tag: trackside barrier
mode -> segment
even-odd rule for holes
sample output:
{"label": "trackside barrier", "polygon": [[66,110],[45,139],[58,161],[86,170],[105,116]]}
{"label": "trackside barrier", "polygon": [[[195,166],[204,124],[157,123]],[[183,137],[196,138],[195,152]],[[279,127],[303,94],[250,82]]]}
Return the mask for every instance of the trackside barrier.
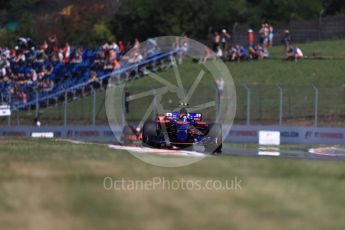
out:
{"label": "trackside barrier", "polygon": [[[281,144],[345,144],[345,128],[330,128],[302,127],[258,126],[236,125],[231,127],[232,128],[228,136],[224,138],[224,143],[258,143],[258,139],[259,131],[275,131],[280,132],[280,140]],[[31,137],[33,133],[44,133],[53,132],[55,138],[63,138],[86,141],[93,142],[118,143],[111,129],[107,126],[70,126],[66,127],[60,126],[34,127],[25,126],[21,127],[5,127],[0,130],[0,138],[13,137]],[[122,131],[120,127],[115,127],[116,135],[120,135]]]}

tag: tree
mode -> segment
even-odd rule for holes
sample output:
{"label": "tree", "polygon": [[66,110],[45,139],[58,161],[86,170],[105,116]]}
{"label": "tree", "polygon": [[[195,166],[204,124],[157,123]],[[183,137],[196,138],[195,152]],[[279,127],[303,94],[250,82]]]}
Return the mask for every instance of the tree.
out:
{"label": "tree", "polygon": [[112,33],[108,27],[108,25],[104,24],[95,24],[93,28],[94,37],[97,42],[108,42],[113,41],[115,40],[115,36]]}
{"label": "tree", "polygon": [[245,0],[219,0],[215,1],[211,0],[177,0],[173,2],[167,1],[153,0],[149,1],[143,0],[128,0],[126,5],[124,3],[111,22],[112,28],[118,37],[122,37],[128,40],[133,38],[133,36],[137,36],[142,39],[154,36],[171,35],[180,35],[185,32],[190,36],[198,38],[204,38],[210,27],[219,28],[227,27],[231,28],[233,23],[237,21],[244,21],[245,17]]}

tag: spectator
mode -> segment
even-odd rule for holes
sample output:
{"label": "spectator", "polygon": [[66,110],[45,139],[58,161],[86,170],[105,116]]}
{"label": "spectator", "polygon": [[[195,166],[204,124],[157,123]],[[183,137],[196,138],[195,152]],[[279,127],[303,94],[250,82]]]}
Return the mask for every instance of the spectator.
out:
{"label": "spectator", "polygon": [[269,36],[270,30],[269,32],[269,27],[268,23],[264,23],[263,32],[263,42],[262,46],[265,48],[267,48],[269,45]]}
{"label": "spectator", "polygon": [[263,60],[265,57],[265,49],[262,45],[258,45],[257,47],[256,45],[256,54],[257,60]]}
{"label": "spectator", "polygon": [[70,46],[68,42],[66,42],[64,47],[63,50],[63,59],[64,63],[68,63],[70,59],[71,50]]}
{"label": "spectator", "polygon": [[173,43],[172,48],[174,51],[178,51],[180,48],[180,38],[179,37],[175,37],[175,41]]}
{"label": "spectator", "polygon": [[96,71],[91,71],[89,79],[89,82],[99,81],[98,76]]}
{"label": "spectator", "polygon": [[94,67],[97,69],[104,69],[105,63],[105,51],[101,50],[102,51],[98,52],[96,58],[94,62]]}
{"label": "spectator", "polygon": [[24,91],[20,90],[17,95],[18,99],[24,103],[25,105],[27,102],[27,96]]}
{"label": "spectator", "polygon": [[205,64],[208,59],[212,57],[212,50],[210,48],[206,47],[204,52],[204,56],[199,60],[199,64]]}
{"label": "spectator", "polygon": [[60,49],[56,52],[57,54],[59,63],[63,64],[65,61],[64,53],[64,49]]}
{"label": "spectator", "polygon": [[41,49],[37,54],[36,59],[33,61],[36,63],[41,63],[46,62],[44,61],[48,58],[47,57],[45,53],[44,50]]}
{"label": "spectator", "polygon": [[229,57],[228,57],[230,61],[234,61],[238,59],[239,57],[239,52],[240,52],[238,48],[239,48],[238,44],[237,46],[231,48],[229,53]]}
{"label": "spectator", "polygon": [[[151,38],[150,38],[146,44],[146,51],[144,55],[145,57],[149,57],[155,55],[159,48],[158,47],[157,41],[155,39]],[[176,41],[173,44],[173,46],[175,45]],[[175,50],[176,50],[175,47],[172,48]]]}
{"label": "spectator", "polygon": [[20,50],[24,51],[29,50],[34,50],[36,46],[34,42],[29,38],[19,37],[17,41],[17,44]]}
{"label": "spectator", "polygon": [[54,70],[54,67],[52,63],[48,64],[48,65],[46,69],[46,75],[50,75],[53,74]]}
{"label": "spectator", "polygon": [[217,46],[217,48],[216,57],[222,59],[223,57],[223,51],[220,46]]}
{"label": "spectator", "polygon": [[24,64],[26,60],[26,57],[22,51],[20,51],[20,53],[15,57],[13,61],[19,64],[20,65]]}
{"label": "spectator", "polygon": [[55,63],[60,62],[61,54],[60,56],[59,52],[53,52],[51,55],[51,59],[50,57],[51,62]]}
{"label": "spectator", "polygon": [[296,61],[299,59],[303,58],[304,54],[303,56],[303,53],[300,48],[296,47],[294,47],[292,46],[287,54],[287,60],[291,60]]}
{"label": "spectator", "polygon": [[115,51],[113,50],[112,49],[109,53],[108,57],[106,61],[106,63],[104,67],[105,70],[119,69],[120,67],[120,65],[117,59],[117,55]]}
{"label": "spectator", "polygon": [[30,38],[27,38],[27,48],[31,50],[36,50],[36,45],[34,41]]}
{"label": "spectator", "polygon": [[272,47],[273,45],[274,31],[274,29],[272,25],[269,25],[269,47]]}
{"label": "spectator", "polygon": [[257,49],[257,45],[255,45],[253,46],[248,48],[249,59],[252,60],[257,60],[258,58]]}
{"label": "spectator", "polygon": [[220,34],[219,36],[218,32],[215,32],[212,39],[213,40],[213,44],[212,47],[213,45],[213,50],[216,52],[218,52],[218,48],[220,45]]}
{"label": "spectator", "polygon": [[38,117],[36,117],[33,123],[33,126],[37,127],[41,127],[41,122],[40,122]]}
{"label": "spectator", "polygon": [[222,31],[221,40],[221,45],[224,52],[227,52],[230,46],[231,38],[230,34],[225,30],[227,29],[223,29]]}
{"label": "spectator", "polygon": [[252,29],[249,29],[248,32],[248,46],[251,47],[254,45],[255,39],[254,33]]}
{"label": "spectator", "polygon": [[292,41],[289,30],[286,29],[284,32],[284,36],[282,42],[284,44],[285,48],[285,53],[288,53],[291,47],[291,43]]}
{"label": "spectator", "polygon": [[102,45],[102,49],[105,51],[107,51],[111,48],[109,48],[110,46],[108,42],[106,42],[106,43]]}
{"label": "spectator", "polygon": [[182,60],[185,55],[187,54],[189,47],[187,37],[186,39],[185,35],[182,35],[181,38],[176,38],[174,43],[173,44],[173,50],[178,51],[177,56],[177,60],[179,64],[182,64]]}
{"label": "spectator", "polygon": [[138,38],[135,38],[133,48],[134,51],[139,52],[140,47],[140,43]]}
{"label": "spectator", "polygon": [[39,80],[41,80],[45,78],[46,74],[47,71],[45,66],[43,65],[40,70],[37,74]]}
{"label": "spectator", "polygon": [[36,82],[38,80],[38,76],[35,70],[36,69],[31,69],[30,72],[30,74],[32,82]]}
{"label": "spectator", "polygon": [[10,64],[7,59],[3,56],[0,59],[0,77],[6,76],[8,71],[8,69],[10,66]]}
{"label": "spectator", "polygon": [[223,77],[220,77],[220,78],[216,80],[217,97],[217,101],[219,104],[221,100],[222,100],[224,88],[225,86],[225,82]]}
{"label": "spectator", "polygon": [[74,56],[70,62],[70,63],[79,64],[83,61],[82,54],[82,49],[80,48],[78,48],[75,52]]}
{"label": "spectator", "polygon": [[131,53],[129,60],[128,58],[128,63],[132,64],[139,63],[141,60],[142,62],[143,57],[140,53],[136,52],[132,52],[132,55]]}
{"label": "spectator", "polygon": [[[180,41],[180,47],[182,51],[182,54],[183,56],[187,54],[189,47],[188,40],[186,36],[184,35],[182,35],[182,37]],[[180,63],[181,65],[181,62]]]}
{"label": "spectator", "polygon": [[40,50],[44,50],[42,51],[46,53],[48,49],[49,46],[48,45],[47,41],[44,41],[42,45],[40,46]]}
{"label": "spectator", "polygon": [[109,45],[109,49],[115,51],[117,53],[119,53],[119,46],[115,43],[117,42],[113,42]]}
{"label": "spectator", "polygon": [[125,47],[122,41],[119,41],[118,44],[120,55],[123,55],[125,52]]}
{"label": "spectator", "polygon": [[50,80],[46,80],[42,81],[40,89],[45,92],[49,92],[53,90],[55,83],[54,85],[54,81]]}
{"label": "spectator", "polygon": [[91,71],[90,76],[88,82],[91,83],[92,88],[99,88],[101,86],[100,81],[99,79],[96,71]]}
{"label": "spectator", "polygon": [[240,59],[243,60],[247,60],[249,59],[249,55],[247,49],[246,49],[242,46],[240,46],[239,49]]}
{"label": "spectator", "polygon": [[49,55],[50,54],[54,51],[57,51],[58,47],[58,44],[57,37],[54,33],[53,35],[49,36],[48,41],[48,47],[47,51]]}

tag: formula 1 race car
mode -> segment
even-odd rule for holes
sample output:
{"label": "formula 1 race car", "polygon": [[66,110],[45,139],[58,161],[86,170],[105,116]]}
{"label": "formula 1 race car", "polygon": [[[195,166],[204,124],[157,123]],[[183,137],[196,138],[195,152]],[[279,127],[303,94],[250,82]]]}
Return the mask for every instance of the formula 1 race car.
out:
{"label": "formula 1 race car", "polygon": [[222,128],[220,124],[209,124],[202,121],[202,113],[188,113],[183,109],[179,112],[165,113],[167,114],[158,116],[155,121],[149,120],[145,122],[142,131],[142,139],[143,145],[158,148],[188,149],[193,149],[203,147],[203,151],[207,153],[221,153],[222,149]]}

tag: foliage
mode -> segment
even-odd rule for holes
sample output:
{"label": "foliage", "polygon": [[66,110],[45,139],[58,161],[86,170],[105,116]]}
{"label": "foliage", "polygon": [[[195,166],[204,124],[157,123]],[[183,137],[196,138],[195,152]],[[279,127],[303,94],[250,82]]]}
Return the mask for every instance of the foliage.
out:
{"label": "foliage", "polygon": [[128,0],[127,3],[122,5],[118,13],[114,15],[112,22],[112,27],[114,32],[126,38],[132,37],[134,33],[142,39],[152,36],[163,35],[174,35],[186,32],[190,36],[197,38],[205,38],[205,34],[211,30],[218,30],[222,28],[226,28],[230,30],[236,23],[246,25],[253,27],[258,27],[263,20],[268,20],[274,24],[286,24],[292,19],[309,19],[318,18],[321,12],[325,15],[329,15],[343,13],[345,8],[345,1],[306,0],[302,1],[298,0],[203,0],[178,0],[173,2],[154,0],[150,1],[144,0]]}
{"label": "foliage", "polygon": [[112,33],[108,27],[108,25],[104,24],[95,24],[93,28],[93,32],[95,40],[99,42],[112,41],[116,40],[115,39],[115,37]]}
{"label": "foliage", "polygon": [[2,45],[9,46],[13,46],[16,40],[16,38],[15,33],[7,31],[3,29],[0,29],[0,44]]}
{"label": "foliage", "polygon": [[[18,23],[19,29],[10,35],[36,36],[38,41],[44,39],[48,30],[52,28],[63,38],[75,44],[81,44],[93,45],[100,41],[114,40],[113,33],[117,37],[127,41],[137,35],[142,40],[152,36],[167,35],[179,35],[186,32],[188,36],[199,39],[205,39],[207,33],[224,28],[231,31],[234,25],[250,26],[255,30],[265,18],[275,25],[285,25],[292,19],[302,20],[318,18],[321,12],[323,16],[334,15],[345,15],[345,1],[341,0],[223,0],[177,0],[173,1],[149,0],[120,0],[116,2],[103,0],[99,1],[92,1],[93,5],[85,9],[84,1],[74,0],[18,0],[14,1],[0,0],[0,27],[4,28],[7,23]],[[73,11],[70,16],[63,17],[58,13],[65,7],[73,4]],[[105,8],[96,8],[100,4]],[[106,9],[114,9],[114,11],[110,10],[106,13]]]}

